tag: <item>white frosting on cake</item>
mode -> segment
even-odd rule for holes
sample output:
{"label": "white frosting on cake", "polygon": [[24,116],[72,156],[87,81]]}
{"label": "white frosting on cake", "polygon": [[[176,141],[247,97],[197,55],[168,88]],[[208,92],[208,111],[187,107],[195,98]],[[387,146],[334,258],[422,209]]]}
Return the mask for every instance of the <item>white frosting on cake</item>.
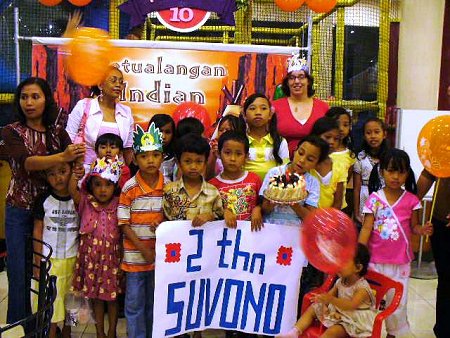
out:
{"label": "white frosting on cake", "polygon": [[298,202],[303,200],[307,198],[306,182],[303,176],[296,173],[290,174],[289,173],[286,175],[279,175],[275,176],[270,179],[269,185],[264,194],[266,198],[275,202],[286,203],[294,202]]}

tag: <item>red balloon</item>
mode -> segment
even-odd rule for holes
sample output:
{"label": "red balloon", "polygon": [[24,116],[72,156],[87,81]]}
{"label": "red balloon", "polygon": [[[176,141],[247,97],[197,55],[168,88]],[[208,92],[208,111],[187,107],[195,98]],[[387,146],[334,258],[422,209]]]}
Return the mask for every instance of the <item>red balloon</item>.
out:
{"label": "red balloon", "polygon": [[326,13],[330,11],[336,6],[337,2],[337,0],[306,0],[306,3],[309,8],[313,11],[317,13]]}
{"label": "red balloon", "polygon": [[46,6],[55,6],[61,3],[63,1],[61,0],[39,0],[40,3]]}
{"label": "red balloon", "polygon": [[76,6],[84,6],[90,3],[93,0],[68,0],[70,3]]}
{"label": "red balloon", "polygon": [[305,1],[306,0],[275,0],[275,4],[282,10],[288,12],[292,12],[297,10],[302,6]]}
{"label": "red balloon", "polygon": [[302,248],[309,262],[318,269],[329,274],[335,274],[353,259],[355,254],[357,241],[357,233],[356,228],[352,220],[343,212],[333,208],[325,208],[323,209],[318,209],[310,213],[305,219],[302,226],[301,237]]}
{"label": "red balloon", "polygon": [[209,114],[205,107],[201,105],[194,102],[185,102],[178,105],[174,111],[172,116],[176,124],[182,119],[189,117],[193,117],[199,119],[207,131],[211,126],[211,122]]}

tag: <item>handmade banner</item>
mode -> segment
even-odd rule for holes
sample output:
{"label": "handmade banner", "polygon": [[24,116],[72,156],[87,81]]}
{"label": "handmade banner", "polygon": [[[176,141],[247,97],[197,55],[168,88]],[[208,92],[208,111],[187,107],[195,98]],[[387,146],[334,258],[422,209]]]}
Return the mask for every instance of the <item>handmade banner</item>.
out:
{"label": "handmade banner", "polygon": [[[285,72],[287,58],[299,48],[266,46],[248,46],[196,43],[113,40],[114,50],[112,60],[124,74],[125,85],[120,100],[131,108],[137,123],[147,123],[153,114],[161,113],[172,114],[178,105],[186,101],[193,101],[206,109],[210,121],[214,122],[227,105],[232,103],[227,100],[223,91],[224,86],[230,88],[243,86],[242,98],[259,91],[272,98],[277,84],[281,83]],[[62,49],[65,39],[45,38],[36,38],[33,43],[32,75],[48,79],[58,105],[67,111],[71,110],[79,99],[84,97],[89,93],[89,89],[75,83],[66,75]]]}
{"label": "handmade banner", "polygon": [[232,330],[269,335],[273,335],[290,330],[297,320],[297,307],[301,273],[305,258],[299,244],[299,228],[287,226],[268,224],[259,232],[251,232],[250,222],[239,221],[237,229],[226,228],[224,221],[210,222],[201,227],[193,228],[190,221],[163,222],[157,229],[155,299],[153,337],[170,337],[193,331],[198,331],[208,328]]}

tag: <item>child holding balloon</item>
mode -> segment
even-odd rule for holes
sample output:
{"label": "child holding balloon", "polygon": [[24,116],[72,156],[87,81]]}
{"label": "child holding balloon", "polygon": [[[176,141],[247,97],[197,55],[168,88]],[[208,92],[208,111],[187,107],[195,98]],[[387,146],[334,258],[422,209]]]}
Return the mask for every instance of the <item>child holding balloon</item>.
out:
{"label": "child holding balloon", "polygon": [[314,319],[319,319],[327,328],[320,337],[346,337],[349,335],[353,337],[370,337],[372,334],[372,330],[375,317],[377,313],[375,308],[376,302],[374,295],[367,281],[363,276],[367,273],[370,257],[370,255],[365,245],[359,244],[354,259],[347,264],[338,274],[339,278],[334,286],[329,292],[316,295],[313,303],[300,318],[292,329],[287,333],[276,336],[278,338],[298,338],[313,323]]}
{"label": "child holding balloon", "polygon": [[[433,231],[431,223],[427,223],[423,227],[419,225],[419,210],[421,206],[420,201],[415,195],[417,189],[413,172],[411,168],[409,156],[402,150],[393,148],[384,153],[380,160],[380,163],[375,165],[369,179],[369,190],[370,194],[364,206],[364,221],[359,238],[359,242],[368,246],[371,256],[370,265],[372,269],[389,277],[403,284],[404,290],[408,290],[408,283],[410,272],[410,263],[414,257],[411,244],[411,234],[426,235],[431,235]],[[407,292],[404,291],[399,307],[386,321],[386,327],[389,337],[406,334],[410,331],[407,319]],[[378,172],[380,172],[385,183],[384,189]],[[391,294],[387,299],[388,304],[393,299]]]}

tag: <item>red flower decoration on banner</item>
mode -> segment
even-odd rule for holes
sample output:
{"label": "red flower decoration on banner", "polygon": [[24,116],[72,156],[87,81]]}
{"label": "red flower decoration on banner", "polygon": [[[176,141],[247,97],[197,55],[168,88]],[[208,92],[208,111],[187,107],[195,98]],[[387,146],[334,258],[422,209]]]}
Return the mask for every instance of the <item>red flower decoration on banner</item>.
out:
{"label": "red flower decoration on banner", "polygon": [[166,255],[165,262],[168,263],[175,263],[180,261],[181,255],[181,243],[169,243],[165,245],[166,247]]}
{"label": "red flower decoration on banner", "polygon": [[277,262],[279,265],[283,265],[286,266],[291,265],[293,251],[292,247],[288,247],[280,246],[279,250],[278,248]]}

